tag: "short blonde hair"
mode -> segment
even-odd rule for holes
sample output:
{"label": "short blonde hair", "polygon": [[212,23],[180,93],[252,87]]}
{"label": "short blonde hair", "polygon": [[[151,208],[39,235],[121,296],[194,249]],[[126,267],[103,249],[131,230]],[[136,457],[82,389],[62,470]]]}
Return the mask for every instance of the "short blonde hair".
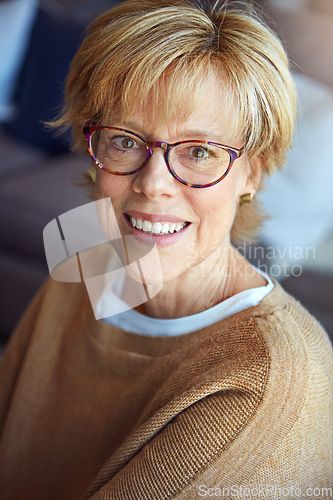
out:
{"label": "short blonde hair", "polygon": [[[87,147],[81,128],[88,121],[104,125],[103,120],[113,112],[131,115],[138,107],[138,103],[146,102],[149,94],[154,91],[155,114],[170,116],[180,103],[184,102],[183,96],[190,96],[195,106],[198,84],[213,67],[224,81],[228,83],[237,114],[236,126],[243,139],[246,151],[250,157],[260,157],[263,173],[272,173],[275,168],[283,165],[287,150],[291,146],[296,110],[295,90],[286,54],[279,39],[246,2],[216,2],[214,6],[189,0],[126,0],[103,14],[92,23],[82,44],[73,60],[67,80],[64,109],[59,119],[54,122],[56,126],[72,127],[75,149],[82,151]],[[256,203],[238,209],[232,231],[232,240],[246,239],[258,222],[258,212]],[[164,80],[169,82],[163,86],[163,98],[158,84]]]}

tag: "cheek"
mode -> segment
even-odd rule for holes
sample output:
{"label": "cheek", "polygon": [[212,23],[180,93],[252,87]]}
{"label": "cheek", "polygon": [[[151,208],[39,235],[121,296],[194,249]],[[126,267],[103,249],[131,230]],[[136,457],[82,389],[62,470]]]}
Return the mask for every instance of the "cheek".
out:
{"label": "cheek", "polygon": [[126,182],[126,178],[113,175],[98,169],[96,176],[96,180],[94,190],[94,196],[95,200],[110,197],[112,201],[119,197],[120,194],[125,191],[124,185]]}
{"label": "cheek", "polygon": [[207,188],[207,192],[199,193],[192,200],[192,206],[197,208],[197,213],[200,220],[218,224],[228,225],[228,223],[235,215],[238,199],[238,193],[237,184],[234,179],[227,177],[214,187]]}
{"label": "cheek", "polygon": [[[207,193],[205,197],[201,199],[201,203],[198,203],[198,198],[196,201],[198,209],[197,214],[199,221],[196,236],[195,254],[199,254],[200,258],[206,258],[211,252],[227,243],[230,239],[230,233],[235,217],[237,209],[237,191],[235,182],[226,178],[219,184],[214,187],[208,189],[211,191]],[[225,180],[226,182],[222,185]]]}

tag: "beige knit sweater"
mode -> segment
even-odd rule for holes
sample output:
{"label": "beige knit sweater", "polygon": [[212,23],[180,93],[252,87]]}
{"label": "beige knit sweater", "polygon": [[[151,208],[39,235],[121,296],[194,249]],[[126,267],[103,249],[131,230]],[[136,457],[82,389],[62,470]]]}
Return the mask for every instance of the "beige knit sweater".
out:
{"label": "beige knit sweater", "polygon": [[319,324],[277,284],[261,303],[202,330],[171,338],[155,338],[123,331],[94,319],[84,285],[59,283],[50,280],[35,299],[13,337],[0,365],[0,499],[5,500],[73,500],[82,498],[127,500],[142,499],[250,498],[255,499],[333,498],[333,357],[330,342]]}

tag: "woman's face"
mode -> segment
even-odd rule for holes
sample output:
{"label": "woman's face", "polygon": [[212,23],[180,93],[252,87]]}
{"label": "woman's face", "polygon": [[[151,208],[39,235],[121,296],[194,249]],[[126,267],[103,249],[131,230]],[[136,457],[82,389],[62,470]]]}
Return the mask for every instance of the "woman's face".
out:
{"label": "woman's face", "polygon": [[[228,175],[219,183],[211,187],[201,189],[185,186],[175,179],[168,170],[164,158],[164,150],[154,147],[152,157],[142,170],[134,174],[126,176],[118,176],[110,174],[98,168],[95,189],[95,199],[110,197],[122,235],[132,235],[144,251],[145,247],[150,248],[156,243],[161,264],[164,283],[196,271],[212,261],[213,256],[223,261],[224,252],[230,245],[230,234],[240,195],[254,191],[250,176],[250,163],[245,154],[235,161]],[[156,125],[152,122],[149,111],[154,104],[153,101],[123,122],[117,121],[103,124],[131,130],[149,141],[161,141],[171,143],[190,139],[209,140],[240,149],[243,145],[241,138],[232,135],[237,111],[231,104],[227,108],[223,85],[211,75],[202,85],[202,98],[193,111],[186,119],[173,119],[161,125]],[[162,231],[183,228],[170,234],[149,234],[151,230],[161,226],[150,227],[155,223],[161,223]],[[153,264],[150,276],[145,276],[146,280],[154,284],[155,276]],[[132,227],[131,218],[135,219],[137,227]]]}

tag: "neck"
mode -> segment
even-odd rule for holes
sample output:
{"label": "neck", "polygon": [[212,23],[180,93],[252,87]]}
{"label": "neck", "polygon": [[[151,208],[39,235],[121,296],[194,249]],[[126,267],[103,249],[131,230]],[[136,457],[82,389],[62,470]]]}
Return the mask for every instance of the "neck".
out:
{"label": "neck", "polygon": [[223,254],[225,258],[221,259],[221,251],[213,252],[206,260],[191,268],[185,273],[170,282],[164,284],[162,290],[153,298],[138,308],[140,312],[152,317],[168,319],[192,315],[203,311],[246,289],[264,285],[265,281],[248,262],[229,242]]}

